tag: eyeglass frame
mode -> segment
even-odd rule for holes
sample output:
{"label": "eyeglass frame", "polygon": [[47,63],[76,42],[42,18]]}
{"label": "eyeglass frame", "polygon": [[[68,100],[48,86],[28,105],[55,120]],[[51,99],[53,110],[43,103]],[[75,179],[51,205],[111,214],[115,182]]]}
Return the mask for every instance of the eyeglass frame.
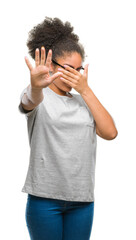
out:
{"label": "eyeglass frame", "polygon": [[[56,61],[52,59],[52,62],[57,65],[63,68],[64,70],[65,68],[65,67],[58,63]],[[76,69],[74,67],[70,66],[71,67],[76,70],[79,71],[77,69],[81,70],[82,68],[84,71],[84,67],[82,67],[82,66]]]}

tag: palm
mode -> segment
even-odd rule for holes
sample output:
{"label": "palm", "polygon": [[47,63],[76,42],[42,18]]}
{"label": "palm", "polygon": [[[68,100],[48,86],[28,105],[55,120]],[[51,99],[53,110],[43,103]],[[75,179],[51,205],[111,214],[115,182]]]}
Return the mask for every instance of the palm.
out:
{"label": "palm", "polygon": [[39,82],[44,80],[44,81],[49,79],[50,77],[49,72],[49,68],[45,66],[41,65],[38,66],[32,69],[31,73],[31,77],[32,75],[35,80],[36,77],[38,82],[39,80]]}
{"label": "palm", "polygon": [[[31,79],[31,84],[32,88],[39,89],[45,88],[46,87],[52,83],[61,73],[57,72],[51,76],[50,77],[49,71],[50,67],[52,60],[51,62],[52,57],[52,53],[51,49],[48,53],[47,59],[46,60],[45,58],[45,49],[43,48],[41,48],[41,59],[40,61],[39,54],[39,49],[36,49],[35,54],[35,68],[33,68],[31,64],[27,58],[25,58],[26,63],[30,71]],[[46,61],[45,63],[45,59]]]}

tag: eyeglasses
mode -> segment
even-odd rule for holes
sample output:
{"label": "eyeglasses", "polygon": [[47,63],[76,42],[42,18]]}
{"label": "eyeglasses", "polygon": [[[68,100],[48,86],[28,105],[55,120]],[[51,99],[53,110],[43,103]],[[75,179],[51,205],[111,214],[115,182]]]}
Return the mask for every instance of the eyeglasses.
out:
{"label": "eyeglasses", "polygon": [[[57,65],[63,68],[64,70],[65,68],[65,67],[61,65],[54,60],[52,58],[52,62]],[[82,66],[76,69],[72,66],[67,64],[69,66],[78,71],[83,70],[84,70],[84,66],[83,68]]]}

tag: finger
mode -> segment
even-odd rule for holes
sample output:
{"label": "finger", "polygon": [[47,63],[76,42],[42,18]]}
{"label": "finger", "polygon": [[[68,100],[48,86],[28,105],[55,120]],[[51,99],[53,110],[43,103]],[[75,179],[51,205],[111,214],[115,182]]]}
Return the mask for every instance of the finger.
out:
{"label": "finger", "polygon": [[58,72],[59,71],[68,76],[73,78],[77,75],[77,71],[76,74],[74,74],[62,68],[58,68]]}
{"label": "finger", "polygon": [[65,69],[69,71],[74,74],[79,74],[79,72],[75,69],[67,65],[64,65]]}
{"label": "finger", "polygon": [[61,80],[72,87],[73,88],[74,87],[74,83],[62,77],[60,77]]}
{"label": "finger", "polygon": [[58,72],[54,74],[49,78],[50,83],[51,82],[55,80],[55,79],[63,75],[59,72]]}
{"label": "finger", "polygon": [[65,79],[71,82],[76,83],[76,81],[74,80],[77,80],[72,77],[68,77],[70,76],[63,74],[61,78],[60,79],[64,78]]}
{"label": "finger", "polygon": [[48,52],[47,58],[46,61],[46,65],[45,63],[46,67],[48,67],[49,69],[51,62],[52,56],[52,52],[51,48]]}
{"label": "finger", "polygon": [[44,45],[41,49],[41,65],[44,65],[45,63],[45,50]]}
{"label": "finger", "polygon": [[33,67],[26,56],[25,57],[25,61],[30,71],[34,68]]}
{"label": "finger", "polygon": [[35,65],[36,67],[40,64],[39,59],[39,50],[38,47],[35,51]]}
{"label": "finger", "polygon": [[84,74],[84,76],[88,76],[88,68],[89,64],[86,64],[84,68],[83,76]]}

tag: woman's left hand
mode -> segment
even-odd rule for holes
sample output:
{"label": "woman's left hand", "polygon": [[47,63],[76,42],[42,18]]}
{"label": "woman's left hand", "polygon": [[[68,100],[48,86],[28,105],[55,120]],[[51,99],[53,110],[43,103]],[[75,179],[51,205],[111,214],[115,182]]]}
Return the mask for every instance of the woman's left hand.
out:
{"label": "woman's left hand", "polygon": [[63,73],[62,77],[60,77],[61,80],[72,87],[73,88],[80,94],[82,94],[82,93],[86,88],[87,86],[88,88],[88,81],[87,83],[88,77],[88,68],[89,64],[85,65],[83,74],[82,74],[76,70],[71,67],[67,65],[64,65],[65,69],[59,68],[58,67],[58,71],[62,72]]}

